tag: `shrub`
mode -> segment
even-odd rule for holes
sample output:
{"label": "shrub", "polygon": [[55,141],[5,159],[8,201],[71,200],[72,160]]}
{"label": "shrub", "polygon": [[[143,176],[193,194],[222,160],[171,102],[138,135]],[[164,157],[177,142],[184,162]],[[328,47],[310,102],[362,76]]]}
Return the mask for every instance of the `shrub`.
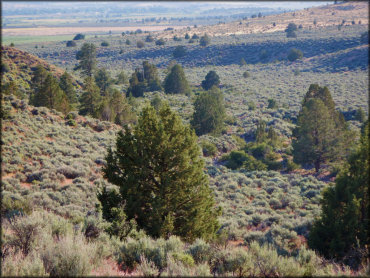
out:
{"label": "shrub", "polygon": [[362,32],[360,39],[361,43],[368,44],[369,44],[369,32],[367,31],[363,33]]}
{"label": "shrub", "polygon": [[45,225],[42,220],[41,214],[35,213],[30,216],[13,218],[10,223],[10,227],[12,231],[11,240],[10,238],[9,245],[13,247],[17,250],[19,250],[23,253],[26,257],[31,250],[35,244],[42,229]]}
{"label": "shrub", "polygon": [[192,34],[194,35],[190,38],[194,40],[199,39],[199,36],[196,34]]}
{"label": "shrub", "polygon": [[66,47],[73,47],[77,46],[77,45],[75,41],[68,41],[67,40]]}
{"label": "shrub", "polygon": [[127,38],[125,42],[126,44],[127,45],[131,45],[131,41],[128,39]]}
{"label": "shrub", "polygon": [[203,153],[203,155],[208,157],[209,156],[213,156],[217,153],[217,149],[216,145],[212,143],[207,141],[203,141],[201,144],[202,149]]}
{"label": "shrub", "polygon": [[103,41],[101,44],[101,46],[106,47],[110,46],[108,45],[110,44],[106,41]]}
{"label": "shrub", "polygon": [[90,258],[93,256],[91,246],[86,244],[81,236],[75,236],[74,238],[70,237],[62,238],[61,240],[47,246],[45,250],[42,251],[41,255],[46,271],[52,276],[85,276],[89,274],[92,268],[92,264],[90,262]]}
{"label": "shrub", "polygon": [[174,58],[179,58],[185,56],[187,51],[185,47],[183,46],[177,46],[174,51],[173,54]]}
{"label": "shrub", "polygon": [[289,61],[293,62],[294,61],[300,59],[304,58],[303,57],[303,53],[299,50],[298,49],[292,48],[289,53],[287,57]]}
{"label": "shrub", "polygon": [[206,33],[205,35],[201,37],[199,42],[201,46],[202,46],[204,47],[209,45],[211,41],[208,35]]}
{"label": "shrub", "polygon": [[277,107],[277,105],[276,100],[272,99],[268,99],[268,107],[266,108],[271,109],[276,109]]}
{"label": "shrub", "polygon": [[250,73],[247,71],[246,70],[243,74],[243,77],[246,78],[250,77]]}
{"label": "shrub", "polygon": [[194,259],[194,261],[198,264],[206,262],[208,262],[211,257],[211,249],[210,245],[203,240],[201,239],[197,239],[191,246],[190,244],[188,251]]}
{"label": "shrub", "polygon": [[158,40],[154,43],[159,46],[165,45],[165,40],[162,38]]}
{"label": "shrub", "polygon": [[138,42],[137,40],[137,47],[139,48],[143,48],[145,45],[143,41],[139,40]]}
{"label": "shrub", "polygon": [[145,258],[146,257],[141,255],[140,258],[140,263],[138,267],[137,268],[138,273],[144,277],[155,277],[159,276],[160,273],[158,269],[152,261],[149,261]]}
{"label": "shrub", "polygon": [[84,40],[85,39],[85,35],[80,33],[76,35],[75,36],[73,39],[74,40]]}
{"label": "shrub", "polygon": [[154,38],[150,35],[148,35],[145,40],[147,42],[153,42],[154,40]]}

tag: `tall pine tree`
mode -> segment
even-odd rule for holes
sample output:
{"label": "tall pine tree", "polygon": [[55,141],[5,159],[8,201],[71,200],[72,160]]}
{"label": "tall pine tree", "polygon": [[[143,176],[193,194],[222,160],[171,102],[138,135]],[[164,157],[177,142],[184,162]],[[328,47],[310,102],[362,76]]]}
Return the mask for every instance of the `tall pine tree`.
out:
{"label": "tall pine tree", "polygon": [[[155,237],[161,236],[166,237],[171,234],[180,236],[186,240],[191,241],[198,237],[208,239],[212,238],[219,227],[217,219],[219,211],[216,207],[208,182],[207,176],[203,173],[204,163],[201,157],[196,136],[189,126],[184,125],[180,117],[170,110],[169,105],[163,105],[158,114],[152,106],[144,108],[136,126],[132,129],[125,125],[123,132],[119,132],[116,144],[116,150],[108,150],[107,164],[103,171],[108,181],[119,186],[121,198],[126,202],[125,211],[129,219],[136,219],[139,227],[144,229],[151,235]],[[107,203],[103,201],[102,206],[106,210]]]}
{"label": "tall pine tree", "polygon": [[99,106],[101,101],[101,97],[100,95],[99,88],[95,83],[95,81],[93,77],[86,77],[84,81],[84,91],[80,99],[80,104],[79,113],[82,115],[89,115],[93,117],[98,117],[99,110]]}

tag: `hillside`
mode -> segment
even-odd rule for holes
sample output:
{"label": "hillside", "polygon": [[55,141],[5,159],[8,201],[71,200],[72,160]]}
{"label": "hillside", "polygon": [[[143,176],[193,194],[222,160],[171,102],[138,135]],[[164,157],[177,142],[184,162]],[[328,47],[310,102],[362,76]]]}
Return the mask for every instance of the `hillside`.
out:
{"label": "hillside", "polygon": [[[3,71],[2,78],[2,84],[5,84],[10,81],[14,81],[24,90],[28,90],[32,88],[30,88],[32,73],[35,70],[36,66],[41,65],[55,77],[59,78],[64,72],[62,68],[55,66],[40,58],[27,52],[21,50],[13,47],[1,46],[1,55],[2,59],[1,62]],[[73,85],[80,89],[80,85],[76,79],[73,79]]]}
{"label": "hillside", "polygon": [[[280,31],[284,31],[286,27],[289,23],[294,22],[297,26],[301,24],[304,29],[316,29],[322,27],[336,26],[342,24],[343,20],[345,21],[344,26],[351,25],[353,20],[357,24],[362,24],[366,25],[369,23],[368,14],[368,3],[365,1],[358,2],[350,1],[345,3],[324,5],[319,7],[308,8],[294,12],[285,13],[260,17],[252,18],[235,22],[225,23],[209,26],[201,26],[196,28],[177,30],[170,33],[163,33],[161,37],[166,38],[170,38],[175,35],[183,37],[187,33],[202,35],[206,33],[212,36],[234,35],[258,33],[270,33]],[[314,20],[316,20],[316,25],[314,24]]]}

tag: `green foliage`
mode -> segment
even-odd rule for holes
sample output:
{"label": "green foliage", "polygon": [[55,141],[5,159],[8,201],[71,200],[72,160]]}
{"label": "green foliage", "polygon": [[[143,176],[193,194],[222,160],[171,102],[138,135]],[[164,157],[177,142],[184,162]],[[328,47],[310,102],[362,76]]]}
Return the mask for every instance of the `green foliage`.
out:
{"label": "green foliage", "polygon": [[220,83],[220,79],[216,72],[214,71],[209,71],[206,76],[205,78],[206,79],[202,81],[201,85],[204,90],[208,90],[212,88],[214,86],[218,87]]}
{"label": "green foliage", "polygon": [[210,37],[206,34],[200,38],[199,44],[204,47],[209,45],[211,41]]}
{"label": "green foliage", "polygon": [[248,71],[244,71],[246,72],[243,72],[243,77],[246,78],[250,77],[251,76],[249,72]]}
{"label": "green foliage", "polygon": [[72,80],[72,76],[68,73],[65,71],[63,75],[60,77],[59,84],[60,88],[63,90],[67,97],[68,101],[70,104],[71,105],[76,104],[78,101],[75,88],[73,85]]}
{"label": "green foliage", "polygon": [[160,38],[160,39],[155,42],[155,43],[157,46],[161,46],[165,45],[166,42],[165,41],[163,38]]}
{"label": "green foliage", "polygon": [[155,65],[151,64],[147,61],[143,61],[143,73],[137,68],[129,81],[130,85],[127,92],[128,96],[130,94],[135,97],[142,97],[145,91],[154,91],[161,90],[162,88],[160,83],[157,69]]}
{"label": "green foliage", "polygon": [[77,33],[73,39],[74,40],[84,40],[85,39],[85,35],[80,33],[78,35]]}
{"label": "green foliage", "polygon": [[174,49],[173,54],[174,58],[179,58],[185,56],[187,53],[187,51],[185,47],[183,46],[178,46]]}
{"label": "green foliage", "polygon": [[103,41],[101,44],[101,46],[106,47],[110,46],[108,45],[110,44],[106,41]]}
{"label": "green foliage", "polygon": [[321,164],[342,158],[347,154],[350,145],[347,138],[348,136],[343,120],[335,110],[335,105],[332,99],[329,91],[326,87],[322,88],[315,84],[312,84],[304,99],[302,109],[299,114],[297,125],[293,133],[296,139],[292,141],[294,161],[297,163],[313,163],[317,172],[320,170]]}
{"label": "green foliage", "polygon": [[354,119],[360,122],[361,123],[365,122],[366,120],[366,115],[364,111],[360,108],[358,110],[357,109],[355,114]]}
{"label": "green foliage", "polygon": [[239,169],[242,168],[247,170],[248,171],[253,171],[260,170],[258,171],[266,170],[267,166],[260,161],[257,160],[252,156],[248,154],[243,151],[233,151],[228,155],[223,157],[223,160],[227,160],[225,166],[233,170]]}
{"label": "green foliage", "polygon": [[125,44],[127,45],[131,45],[131,41],[128,39],[126,39]]}
{"label": "green foliage", "polygon": [[81,48],[77,53],[76,55],[76,59],[79,60],[79,65],[74,69],[81,69],[81,72],[83,75],[91,77],[92,76],[97,64],[96,57],[96,46],[92,43],[84,43]]}
{"label": "green foliage", "polygon": [[201,144],[202,149],[203,153],[203,155],[208,157],[209,156],[213,156],[217,153],[217,149],[216,145],[210,142],[206,141],[202,141]]}
{"label": "green foliage", "polygon": [[148,42],[153,42],[154,40],[154,39],[151,35],[147,35],[149,36],[146,36],[145,41]]}
{"label": "green foliage", "polygon": [[225,111],[224,100],[223,96],[221,92],[218,88],[214,87],[210,90],[205,92],[200,93],[196,99],[194,105],[194,112],[191,124],[194,128],[198,136],[208,133],[212,133],[216,135],[220,134],[224,126],[225,116]]}
{"label": "green foliage", "polygon": [[51,109],[55,109],[64,113],[68,113],[70,109],[69,101],[65,93],[60,87],[57,80],[50,74],[48,74],[45,79],[40,85],[40,87],[35,87],[37,88],[34,94],[31,99],[30,103],[35,106],[42,106],[47,107]]}
{"label": "green foliage", "polygon": [[186,33],[184,38],[186,39],[190,39],[190,37],[188,33]]}
{"label": "green foliage", "polygon": [[362,135],[361,142],[356,151],[349,158],[347,164],[336,180],[335,186],[329,187],[323,192],[322,211],[320,218],[314,224],[310,234],[309,241],[310,247],[316,249],[323,255],[328,258],[342,259],[353,268],[357,268],[366,261],[366,250],[370,241],[369,234],[369,190],[368,186],[369,174],[369,125],[367,124],[365,131]]}
{"label": "green foliage", "polygon": [[139,227],[144,229],[151,235],[156,237],[160,236],[164,226],[173,223],[173,234],[178,235],[188,240],[193,240],[197,237],[211,239],[218,227],[217,218],[217,212],[207,184],[207,179],[202,170],[204,161],[199,157],[199,149],[196,143],[196,137],[189,127],[183,125],[179,117],[166,106],[163,106],[158,113],[151,107],[144,108],[137,124],[132,130],[126,126],[123,133],[118,134],[116,146],[117,150],[108,152],[107,165],[104,169],[105,176],[110,182],[119,186],[122,199],[126,202],[125,211],[129,220],[135,218]]}
{"label": "green foliage", "polygon": [[116,77],[116,84],[124,84],[128,83],[128,79],[126,73],[123,71],[121,71]]}
{"label": "green foliage", "polygon": [[292,48],[289,52],[287,58],[288,60],[292,62],[303,58],[303,54],[302,51],[298,50],[299,49]]}
{"label": "green foliage", "polygon": [[82,115],[89,115],[93,117],[98,117],[98,110],[101,99],[101,97],[99,91],[99,86],[98,88],[95,82],[94,77],[86,77],[84,81],[84,85],[83,89],[84,91],[81,96],[80,101],[79,113]]}
{"label": "green foliage", "polygon": [[166,77],[164,81],[164,89],[166,94],[187,94],[189,91],[189,85],[182,67],[178,64],[177,64],[172,67],[170,72]]}
{"label": "green foliage", "polygon": [[369,33],[368,31],[363,33],[362,33],[360,38],[360,42],[364,44],[369,44]]}
{"label": "green foliage", "polygon": [[285,30],[286,34],[287,32],[287,37],[290,38],[295,38],[297,37],[295,32],[298,30],[297,25],[294,23],[289,23],[286,29]]}
{"label": "green foliage", "polygon": [[272,99],[268,99],[268,107],[266,108],[271,109],[276,109],[277,107],[277,105],[276,100]]}
{"label": "green foliage", "polygon": [[247,64],[244,58],[241,58],[240,63],[241,66],[245,66]]}
{"label": "green foliage", "polygon": [[100,94],[104,96],[105,95],[106,95],[108,90],[110,86],[113,82],[112,78],[111,78],[110,74],[105,68],[101,68],[94,74],[96,84],[100,89]]}
{"label": "green foliage", "polygon": [[72,41],[67,41],[66,46],[67,47],[73,47],[77,46],[76,42]]}
{"label": "green foliage", "polygon": [[137,47],[139,48],[143,48],[145,45],[146,44],[142,41],[141,40],[137,41]]}

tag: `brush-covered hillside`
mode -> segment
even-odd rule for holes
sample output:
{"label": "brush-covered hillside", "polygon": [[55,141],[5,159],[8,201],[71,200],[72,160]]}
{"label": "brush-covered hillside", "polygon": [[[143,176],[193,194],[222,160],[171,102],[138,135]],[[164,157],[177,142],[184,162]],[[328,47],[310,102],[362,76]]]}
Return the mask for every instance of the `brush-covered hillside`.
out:
{"label": "brush-covered hillside", "polygon": [[36,43],[20,39],[13,47],[2,46],[1,147],[2,230],[1,271],[4,276],[143,276],[147,277],[186,276],[218,277],[337,276],[365,276],[369,274],[368,201],[368,72],[368,4],[364,2],[345,2],[270,16],[258,15],[229,23],[154,32],[137,32],[80,34],[70,41],[45,40]]}

